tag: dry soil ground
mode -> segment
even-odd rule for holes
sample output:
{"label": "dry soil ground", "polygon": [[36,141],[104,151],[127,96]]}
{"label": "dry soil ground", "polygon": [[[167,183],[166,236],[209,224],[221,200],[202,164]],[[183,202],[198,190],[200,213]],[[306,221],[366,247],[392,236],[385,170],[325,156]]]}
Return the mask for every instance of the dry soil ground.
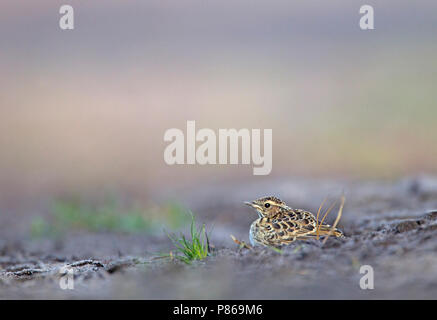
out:
{"label": "dry soil ground", "polygon": [[[165,235],[74,232],[59,239],[33,239],[22,234],[23,230],[15,226],[11,217],[1,217],[3,236],[0,242],[0,298],[108,298],[155,299],[162,298],[179,299],[240,298],[269,299],[331,299],[414,298],[437,299],[437,179],[430,177],[418,177],[389,182],[361,182],[297,179],[269,181],[253,185],[205,186],[195,192],[179,190],[179,196],[207,226],[214,226],[210,237],[216,249],[206,260],[188,265],[167,259],[157,259],[159,252],[170,252],[172,245]],[[230,239],[230,233],[247,242],[250,222],[257,216],[241,203],[263,195],[277,194],[290,205],[315,211],[325,196],[339,197],[343,189],[347,200],[341,225],[347,237],[343,239],[330,239],[323,247],[319,241],[297,242],[279,253],[267,248],[241,249]],[[374,290],[361,290],[359,284],[361,276],[359,270],[362,265],[371,265],[374,270]],[[61,274],[60,269],[67,265],[74,271],[74,290],[62,290],[59,285]]]}

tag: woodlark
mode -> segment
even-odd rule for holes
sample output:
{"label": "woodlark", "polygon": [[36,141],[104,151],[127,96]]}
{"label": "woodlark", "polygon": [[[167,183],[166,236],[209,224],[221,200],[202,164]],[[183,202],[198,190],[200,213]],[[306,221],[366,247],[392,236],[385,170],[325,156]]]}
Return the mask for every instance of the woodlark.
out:
{"label": "woodlark", "polygon": [[[258,214],[259,218],[252,223],[250,229],[250,241],[253,246],[259,245],[276,247],[288,244],[296,240],[300,240],[315,239],[319,236],[326,236],[331,232],[332,226],[319,223],[314,215],[307,211],[300,209],[293,209],[287,206],[284,202],[277,198],[272,197],[264,197],[251,202],[244,203],[254,208]],[[336,237],[343,237],[343,232],[338,229],[334,229],[332,235]]]}

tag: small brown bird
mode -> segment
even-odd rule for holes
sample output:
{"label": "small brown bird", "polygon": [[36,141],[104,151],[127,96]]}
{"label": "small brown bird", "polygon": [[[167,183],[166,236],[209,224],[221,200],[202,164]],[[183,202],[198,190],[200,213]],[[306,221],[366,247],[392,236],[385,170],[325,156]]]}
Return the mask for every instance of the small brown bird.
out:
{"label": "small brown bird", "polygon": [[[250,241],[253,246],[259,245],[276,247],[288,244],[296,240],[316,239],[317,235],[322,236],[328,235],[331,231],[332,227],[326,224],[320,224],[312,213],[301,209],[293,209],[289,207],[282,201],[275,197],[271,196],[261,198],[251,202],[244,203],[254,208],[258,214],[259,218],[252,223],[250,229]],[[338,237],[343,237],[343,232],[338,229],[334,229],[332,235]]]}

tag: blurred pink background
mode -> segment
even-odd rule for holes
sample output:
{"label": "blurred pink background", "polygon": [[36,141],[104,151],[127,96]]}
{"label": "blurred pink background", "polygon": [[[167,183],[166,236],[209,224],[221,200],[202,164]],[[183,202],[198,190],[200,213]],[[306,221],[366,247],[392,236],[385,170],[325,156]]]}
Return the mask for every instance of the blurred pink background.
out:
{"label": "blurred pink background", "polygon": [[[289,1],[76,1],[38,1],[31,2],[4,0],[0,6],[0,189],[3,194],[37,194],[45,192],[97,190],[108,185],[146,193],[174,186],[196,187],[199,183],[213,183],[235,179],[251,181],[270,177],[253,177],[252,166],[167,166],[163,159],[165,129],[176,127],[185,130],[186,120],[195,120],[197,128],[273,128],[273,169],[271,177],[290,176],[372,178],[388,179],[422,173],[437,173],[436,83],[437,77],[437,1],[389,1],[369,3],[358,1],[308,1],[297,3]],[[59,8],[63,3],[72,5],[75,10],[75,31],[61,31],[58,25]],[[358,28],[359,9],[362,4],[375,5],[375,30],[363,31]]]}

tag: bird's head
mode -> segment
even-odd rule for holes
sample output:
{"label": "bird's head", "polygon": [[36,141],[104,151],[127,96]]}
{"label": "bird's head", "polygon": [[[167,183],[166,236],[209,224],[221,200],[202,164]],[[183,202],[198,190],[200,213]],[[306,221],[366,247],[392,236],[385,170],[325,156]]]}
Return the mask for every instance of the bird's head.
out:
{"label": "bird's head", "polygon": [[281,200],[275,197],[271,196],[267,197],[260,198],[251,202],[245,202],[245,204],[250,206],[255,209],[258,214],[260,218],[263,217],[272,217],[278,214],[281,210],[286,209],[288,208],[285,203]]}

